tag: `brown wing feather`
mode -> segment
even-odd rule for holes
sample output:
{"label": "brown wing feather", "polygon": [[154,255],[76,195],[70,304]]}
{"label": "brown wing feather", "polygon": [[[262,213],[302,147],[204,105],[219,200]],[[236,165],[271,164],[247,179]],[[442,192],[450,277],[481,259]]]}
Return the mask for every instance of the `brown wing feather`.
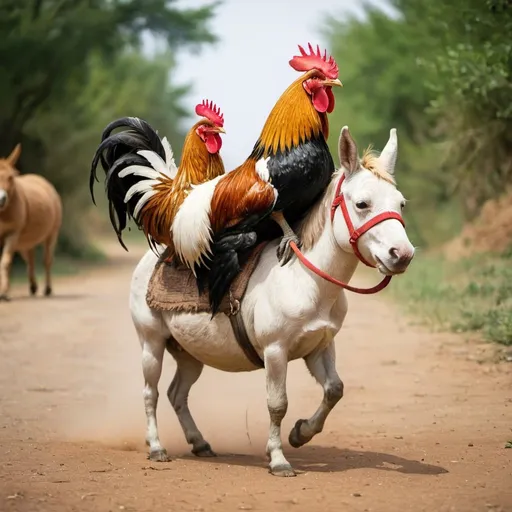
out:
{"label": "brown wing feather", "polygon": [[141,210],[139,217],[144,233],[147,238],[151,237],[155,242],[168,246],[170,251],[170,258],[174,253],[174,247],[171,230],[175,216],[190,190],[190,184],[196,185],[212,179],[225,173],[223,162],[221,157],[218,153],[210,154],[196,132],[197,125],[204,124],[206,120],[202,120],[192,127],[185,140],[180,166],[174,179],[161,175],[159,184],[152,186],[156,193],[150,197]]}
{"label": "brown wing feather", "polygon": [[151,237],[155,242],[172,247],[171,227],[176,213],[186,196],[185,190],[175,187],[174,181],[167,177],[162,177],[160,183],[152,187],[156,192],[146,203],[140,211],[139,218],[146,237]]}
{"label": "brown wing feather", "polygon": [[217,232],[223,229],[234,225],[251,215],[265,214],[272,206],[275,201],[275,189],[271,184],[261,179],[256,172],[254,160],[248,159],[242,165],[226,175],[217,185],[212,198],[210,219],[213,231]]}

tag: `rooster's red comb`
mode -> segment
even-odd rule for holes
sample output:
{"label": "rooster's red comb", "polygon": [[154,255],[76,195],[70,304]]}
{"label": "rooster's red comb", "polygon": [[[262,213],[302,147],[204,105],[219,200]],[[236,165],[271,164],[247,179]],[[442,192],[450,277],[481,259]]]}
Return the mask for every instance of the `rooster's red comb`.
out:
{"label": "rooster's red comb", "polygon": [[328,78],[337,80],[339,71],[336,63],[333,57],[331,55],[327,60],[327,51],[325,50],[323,55],[321,54],[320,47],[317,45],[316,53],[310,42],[308,43],[309,51],[309,55],[299,44],[299,48],[301,55],[299,56],[294,56],[289,62],[292,68],[298,71],[309,71],[313,69],[320,71]]}
{"label": "rooster's red comb", "polygon": [[197,115],[205,117],[219,127],[223,127],[224,122],[224,118],[221,112],[219,107],[211,101],[205,99],[201,103],[196,106],[195,111]]}

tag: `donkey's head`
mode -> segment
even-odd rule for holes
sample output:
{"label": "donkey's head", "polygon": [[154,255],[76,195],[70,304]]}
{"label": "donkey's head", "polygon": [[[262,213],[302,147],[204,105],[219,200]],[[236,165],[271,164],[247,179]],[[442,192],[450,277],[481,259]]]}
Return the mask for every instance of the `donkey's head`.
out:
{"label": "donkey's head", "polygon": [[8,157],[4,159],[0,157],[0,211],[8,206],[9,198],[11,198],[14,187],[14,178],[19,174],[15,167],[21,152],[21,145],[17,144],[16,146]]}
{"label": "donkey's head", "polygon": [[[358,257],[368,264],[377,267],[380,272],[386,275],[392,275],[404,272],[412,259],[415,251],[401,221],[401,212],[405,205],[405,199],[396,187],[394,177],[397,154],[397,140],[396,129],[391,129],[389,139],[380,156],[367,151],[360,160],[355,142],[351,136],[347,126],[341,132],[339,143],[339,153],[340,163],[345,176],[341,189],[344,205],[336,210],[333,220],[334,235],[338,243],[344,250],[359,253]],[[350,223],[355,231],[351,233]]]}

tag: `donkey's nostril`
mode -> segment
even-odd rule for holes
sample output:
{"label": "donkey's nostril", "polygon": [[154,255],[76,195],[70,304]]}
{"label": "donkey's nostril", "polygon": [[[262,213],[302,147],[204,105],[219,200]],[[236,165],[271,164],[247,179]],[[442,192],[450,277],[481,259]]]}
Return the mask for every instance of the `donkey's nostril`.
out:
{"label": "donkey's nostril", "polygon": [[399,257],[399,250],[397,248],[393,247],[389,249],[389,252],[390,256],[396,259],[400,258]]}

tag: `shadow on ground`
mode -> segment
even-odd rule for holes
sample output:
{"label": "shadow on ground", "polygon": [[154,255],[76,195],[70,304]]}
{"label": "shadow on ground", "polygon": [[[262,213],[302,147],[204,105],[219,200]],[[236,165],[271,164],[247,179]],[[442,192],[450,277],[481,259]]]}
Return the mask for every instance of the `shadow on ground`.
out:
{"label": "shadow on ground", "polygon": [[[428,475],[438,475],[448,473],[445,468],[415,460],[407,459],[391,454],[378,452],[341,449],[334,447],[312,446],[302,448],[294,454],[293,452],[285,451],[285,456],[297,472],[342,472],[357,469],[375,469],[385,471],[392,471],[405,474]],[[256,467],[263,468],[267,466],[266,461],[261,457],[254,455],[236,454],[220,455],[213,458],[199,458],[189,455],[174,457],[182,460],[193,461],[202,464],[206,463],[235,465],[247,467]],[[167,463],[150,463],[156,469],[163,468]]]}

